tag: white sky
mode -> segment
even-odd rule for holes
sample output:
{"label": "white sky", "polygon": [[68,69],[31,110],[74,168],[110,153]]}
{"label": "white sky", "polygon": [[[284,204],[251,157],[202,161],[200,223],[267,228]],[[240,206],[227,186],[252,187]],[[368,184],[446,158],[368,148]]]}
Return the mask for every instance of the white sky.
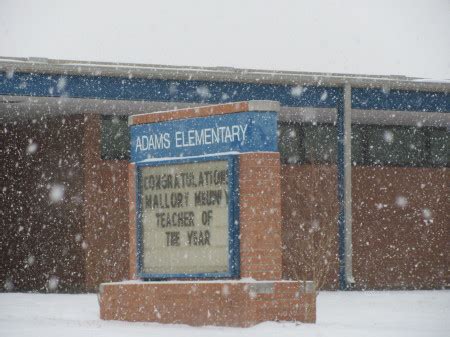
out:
{"label": "white sky", "polygon": [[0,0],[0,56],[41,57],[60,59],[178,65],[211,66],[224,66],[246,68],[387,75],[392,74],[441,79],[450,79],[450,0],[349,0],[345,1],[319,0],[276,0],[272,1],[256,0],[179,0],[149,1],[41,0]]}

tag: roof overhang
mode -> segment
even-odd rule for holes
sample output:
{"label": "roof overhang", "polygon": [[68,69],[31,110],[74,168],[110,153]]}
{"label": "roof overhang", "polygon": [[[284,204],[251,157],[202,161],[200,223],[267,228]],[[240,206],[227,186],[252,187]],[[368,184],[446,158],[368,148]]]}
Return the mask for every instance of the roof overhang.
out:
{"label": "roof overhang", "polygon": [[257,83],[263,83],[297,85],[309,85],[341,87],[347,83],[354,87],[384,88],[391,89],[416,90],[444,92],[450,92],[450,80],[433,80],[390,75],[386,76],[303,72],[262,70],[258,69],[243,69],[227,67],[202,67],[154,65],[123,63],[93,62],[66,60],[57,60],[42,58],[16,58],[0,57],[0,72],[14,72],[37,73],[59,75],[109,76],[114,77],[155,79],[186,80],[225,81]]}

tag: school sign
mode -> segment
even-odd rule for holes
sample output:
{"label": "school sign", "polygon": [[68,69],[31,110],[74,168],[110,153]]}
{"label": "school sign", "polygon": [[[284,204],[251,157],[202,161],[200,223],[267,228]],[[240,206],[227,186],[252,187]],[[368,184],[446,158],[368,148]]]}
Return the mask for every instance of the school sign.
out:
{"label": "school sign", "polygon": [[145,279],[229,277],[239,277],[239,196],[237,154],[258,151],[273,152],[277,151],[277,111],[250,111],[245,112],[131,125],[131,159],[136,163],[137,237],[137,268],[139,276]]}

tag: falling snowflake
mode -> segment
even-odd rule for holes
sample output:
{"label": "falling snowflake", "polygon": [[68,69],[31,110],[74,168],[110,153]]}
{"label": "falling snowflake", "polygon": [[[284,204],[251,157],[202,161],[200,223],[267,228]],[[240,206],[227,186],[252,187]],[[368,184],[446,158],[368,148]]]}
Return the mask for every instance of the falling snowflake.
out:
{"label": "falling snowflake", "polygon": [[57,86],[57,90],[58,92],[62,92],[65,88],[67,84],[67,79],[65,77],[61,77],[58,79]]}
{"label": "falling snowflake", "polygon": [[398,207],[405,208],[407,206],[408,202],[407,198],[403,196],[397,196],[395,202],[395,203]]}
{"label": "falling snowflake", "polygon": [[4,285],[4,289],[7,291],[12,291],[14,288],[14,284],[12,280],[11,279],[7,279],[6,281],[5,279]]}
{"label": "falling snowflake", "polygon": [[196,88],[196,93],[201,97],[204,99],[211,97],[210,91],[209,91],[208,87],[204,86],[200,86]]}
{"label": "falling snowflake", "polygon": [[169,87],[169,93],[171,96],[175,96],[178,92],[178,83],[171,83]]}
{"label": "falling snowflake", "polygon": [[65,187],[63,185],[59,184],[55,184],[51,186],[49,196],[52,203],[56,203],[61,202],[64,198]]}
{"label": "falling snowflake", "polygon": [[31,255],[29,255],[27,259],[27,263],[30,267],[31,266],[34,264],[35,260],[35,256]]}
{"label": "falling snowflake", "polygon": [[224,284],[226,285],[223,285],[222,290],[222,295],[226,297],[229,296],[230,292],[230,290],[228,286],[229,285]]}
{"label": "falling snowflake", "polygon": [[30,138],[29,143],[26,150],[27,154],[33,154],[37,151],[38,147],[38,144],[34,142]]}
{"label": "falling snowflake", "polygon": [[296,97],[301,96],[304,90],[303,91],[303,87],[299,86],[296,86],[291,88],[291,95]]}
{"label": "falling snowflake", "polygon": [[424,218],[424,219],[428,220],[431,219],[432,215],[431,210],[427,208],[426,208],[422,210],[422,214]]}
{"label": "falling snowflake", "polygon": [[387,130],[383,133],[383,137],[384,141],[385,141],[390,144],[392,143],[394,139],[394,135],[392,131]]}
{"label": "falling snowflake", "polygon": [[56,276],[51,276],[48,280],[47,285],[48,283],[48,288],[50,291],[54,291],[58,288],[59,282],[59,278]]}
{"label": "falling snowflake", "polygon": [[8,79],[12,79],[14,76],[14,69],[8,69],[6,72],[6,78]]}

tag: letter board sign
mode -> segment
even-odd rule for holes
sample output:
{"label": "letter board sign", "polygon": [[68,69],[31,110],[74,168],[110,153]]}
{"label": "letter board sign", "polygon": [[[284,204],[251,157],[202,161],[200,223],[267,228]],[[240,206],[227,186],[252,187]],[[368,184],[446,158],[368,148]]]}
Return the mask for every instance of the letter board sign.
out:
{"label": "letter board sign", "polygon": [[237,207],[236,156],[222,156],[213,158],[204,158],[193,161],[179,160],[172,162],[138,164],[137,190],[138,222],[138,271],[141,278],[212,277],[237,277],[239,273],[239,242],[238,237],[239,229]]}

